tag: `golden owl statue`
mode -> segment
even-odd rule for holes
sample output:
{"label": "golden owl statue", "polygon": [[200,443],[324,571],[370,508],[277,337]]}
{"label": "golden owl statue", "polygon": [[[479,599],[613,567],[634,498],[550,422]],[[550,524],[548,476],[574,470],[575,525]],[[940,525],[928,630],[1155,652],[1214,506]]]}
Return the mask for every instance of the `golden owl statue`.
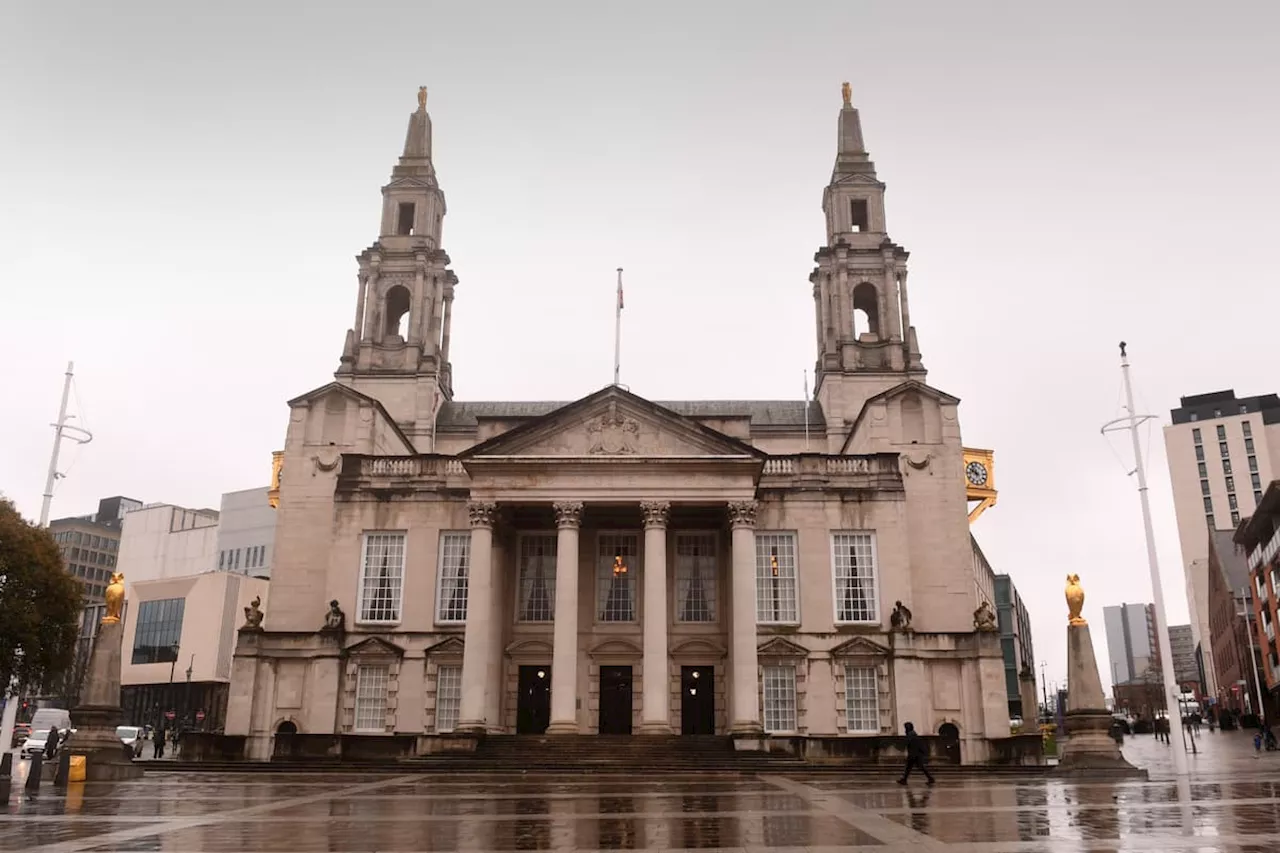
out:
{"label": "golden owl statue", "polygon": [[1065,595],[1069,610],[1069,626],[1080,626],[1087,625],[1087,621],[1081,616],[1085,595],[1080,583],[1079,574],[1069,574],[1066,581]]}
{"label": "golden owl statue", "polygon": [[105,591],[105,613],[102,619],[102,624],[112,624],[119,623],[123,605],[125,590],[123,581],[125,576],[120,572],[112,572],[111,581]]}

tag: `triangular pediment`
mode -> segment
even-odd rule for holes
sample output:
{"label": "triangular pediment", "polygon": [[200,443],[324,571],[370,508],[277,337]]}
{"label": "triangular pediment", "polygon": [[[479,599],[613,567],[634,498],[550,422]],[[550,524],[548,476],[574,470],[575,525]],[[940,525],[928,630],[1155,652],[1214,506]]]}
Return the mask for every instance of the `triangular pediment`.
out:
{"label": "triangular pediment", "polygon": [[451,655],[462,654],[464,649],[464,642],[462,638],[458,637],[450,637],[426,649],[425,653],[429,656],[434,655]]}
{"label": "triangular pediment", "polygon": [[798,659],[808,658],[809,650],[783,637],[774,637],[759,645],[757,652],[759,657],[766,658],[784,658]]}
{"label": "triangular pediment", "polygon": [[371,637],[349,646],[344,653],[349,656],[372,657],[403,657],[405,653],[404,648],[378,637]]}
{"label": "triangular pediment", "polygon": [[416,453],[413,444],[380,401],[339,382],[331,382],[289,400],[286,404],[292,409],[322,406],[329,398],[339,398],[372,408],[385,428],[393,437],[392,441],[399,441],[404,448],[389,448],[384,455],[395,455],[396,450],[409,454]]}
{"label": "triangular pediment", "polygon": [[831,649],[831,657],[842,658],[856,657],[867,658],[884,658],[889,656],[889,649],[865,637],[855,637]]}
{"label": "triangular pediment", "polygon": [[576,457],[734,457],[742,459],[762,459],[765,454],[745,442],[704,426],[696,421],[617,387],[611,386],[532,420],[464,451],[460,456],[464,461],[498,457],[538,457],[553,456]]}

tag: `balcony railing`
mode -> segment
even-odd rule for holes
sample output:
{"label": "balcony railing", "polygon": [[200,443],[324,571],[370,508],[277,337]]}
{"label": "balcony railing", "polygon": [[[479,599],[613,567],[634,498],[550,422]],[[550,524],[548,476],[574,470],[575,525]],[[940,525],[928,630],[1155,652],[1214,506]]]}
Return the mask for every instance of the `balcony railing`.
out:
{"label": "balcony railing", "polygon": [[460,461],[453,457],[433,455],[407,456],[368,456],[343,454],[339,480],[340,488],[350,489],[359,485],[374,487],[409,484],[410,483],[465,487],[469,480],[468,476]]}
{"label": "balcony railing", "polygon": [[1248,563],[1251,570],[1255,569],[1262,565],[1270,562],[1280,550],[1280,528],[1277,528],[1268,542],[1259,544],[1249,556]]}

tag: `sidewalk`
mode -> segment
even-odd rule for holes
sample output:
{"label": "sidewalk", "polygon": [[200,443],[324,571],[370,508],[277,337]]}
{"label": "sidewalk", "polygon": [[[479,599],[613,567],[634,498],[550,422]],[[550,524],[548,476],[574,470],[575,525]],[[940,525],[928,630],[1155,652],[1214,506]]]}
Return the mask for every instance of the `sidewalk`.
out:
{"label": "sidewalk", "polygon": [[1180,734],[1172,734],[1168,745],[1149,734],[1126,736],[1122,749],[1124,756],[1134,765],[1148,770],[1153,778],[1173,778],[1176,774],[1172,750],[1186,749],[1190,774],[1195,777],[1227,776],[1236,777],[1280,772],[1280,751],[1256,752],[1253,745],[1255,730],[1219,731],[1210,732],[1205,726],[1194,738],[1196,752],[1192,753],[1192,735],[1188,733],[1185,748]]}

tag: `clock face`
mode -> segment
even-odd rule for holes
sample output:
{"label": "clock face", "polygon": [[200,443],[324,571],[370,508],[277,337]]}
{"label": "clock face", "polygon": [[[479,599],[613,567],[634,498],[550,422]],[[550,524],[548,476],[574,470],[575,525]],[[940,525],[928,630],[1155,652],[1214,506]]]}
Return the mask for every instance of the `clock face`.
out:
{"label": "clock face", "polygon": [[988,473],[985,465],[978,461],[970,461],[965,468],[966,479],[974,486],[981,487],[986,485],[988,478]]}

